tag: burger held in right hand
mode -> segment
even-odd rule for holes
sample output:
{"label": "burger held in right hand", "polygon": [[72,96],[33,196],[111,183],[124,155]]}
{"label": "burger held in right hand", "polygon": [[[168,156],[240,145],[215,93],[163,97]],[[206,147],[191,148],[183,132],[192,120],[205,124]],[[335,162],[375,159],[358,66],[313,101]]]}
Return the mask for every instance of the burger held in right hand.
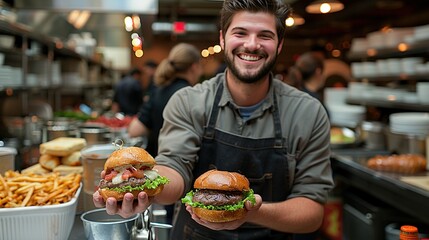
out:
{"label": "burger held in right hand", "polygon": [[206,172],[197,178],[194,183],[194,188],[195,190],[188,192],[186,196],[182,198],[182,202],[192,207],[192,210],[199,218],[212,223],[219,223],[228,222],[244,218],[246,215],[245,201],[250,201],[253,205],[257,203],[252,189],[250,189],[248,180],[245,176],[235,172],[222,171],[216,170],[211,170]]}
{"label": "burger held in right hand", "polygon": [[154,196],[160,193],[163,189],[164,185],[170,181],[165,177],[159,175],[157,171],[153,169],[156,163],[154,158],[144,149],[137,147],[129,147],[114,151],[106,161],[104,167],[104,176],[100,181],[98,191],[105,201],[110,197],[114,198],[118,201],[122,201],[126,193],[132,193],[136,199],[137,195],[142,191],[146,192],[148,196]]}

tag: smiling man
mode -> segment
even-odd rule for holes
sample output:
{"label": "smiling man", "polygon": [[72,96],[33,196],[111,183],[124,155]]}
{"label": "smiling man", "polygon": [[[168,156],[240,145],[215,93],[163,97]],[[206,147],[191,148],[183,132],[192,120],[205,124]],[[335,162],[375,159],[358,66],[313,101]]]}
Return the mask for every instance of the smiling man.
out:
{"label": "smiling man", "polygon": [[256,204],[245,202],[247,211],[244,218],[225,223],[211,223],[198,218],[192,211],[191,206],[181,205],[175,216],[170,239],[289,239],[292,233],[305,233],[314,231],[321,226],[323,215],[323,205],[333,184],[329,156],[330,126],[326,112],[318,100],[275,79],[270,72],[283,45],[285,30],[284,22],[290,9],[278,0],[225,0],[221,12],[221,20],[220,43],[224,51],[227,68],[224,72],[195,86],[181,89],[172,96],[164,111],[164,124],[159,137],[159,151],[156,157],[158,174],[171,179],[162,192],[153,198],[148,198],[147,193],[141,192],[135,202],[132,195],[126,195],[120,206],[115,199],[107,199],[107,203],[95,192],[93,201],[97,207],[106,206],[108,214],[118,214],[125,217],[145,210],[151,203],[170,204],[179,200],[191,189],[196,178],[208,170],[213,168],[225,171],[238,172],[247,177],[255,194]]}

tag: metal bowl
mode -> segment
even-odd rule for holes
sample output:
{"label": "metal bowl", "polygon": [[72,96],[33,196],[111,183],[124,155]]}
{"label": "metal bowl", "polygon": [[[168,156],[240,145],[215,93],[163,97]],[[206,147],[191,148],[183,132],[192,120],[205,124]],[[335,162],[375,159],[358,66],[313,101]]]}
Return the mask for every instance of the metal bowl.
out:
{"label": "metal bowl", "polygon": [[101,209],[97,209],[86,212],[81,215],[81,219],[83,223],[86,239],[95,240],[115,239],[116,240],[129,240],[131,236],[132,230],[136,220],[139,215],[135,215],[129,218],[123,218],[118,215],[108,215],[105,208]]}

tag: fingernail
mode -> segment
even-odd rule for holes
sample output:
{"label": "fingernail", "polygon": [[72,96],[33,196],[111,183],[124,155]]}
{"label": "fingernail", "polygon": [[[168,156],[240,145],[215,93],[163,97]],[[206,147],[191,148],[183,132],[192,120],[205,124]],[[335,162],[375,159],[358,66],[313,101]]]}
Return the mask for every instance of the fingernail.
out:
{"label": "fingernail", "polygon": [[113,206],[114,204],[114,200],[108,199],[107,202],[108,205]]}

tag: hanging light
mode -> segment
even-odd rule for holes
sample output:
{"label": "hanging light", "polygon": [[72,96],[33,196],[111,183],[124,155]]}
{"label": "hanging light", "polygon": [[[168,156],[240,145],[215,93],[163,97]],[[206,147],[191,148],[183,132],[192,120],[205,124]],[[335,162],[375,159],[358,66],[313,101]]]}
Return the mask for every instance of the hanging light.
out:
{"label": "hanging light", "polygon": [[334,0],[317,0],[313,2],[306,7],[306,11],[309,13],[316,14],[323,14],[337,12],[342,10],[343,8],[344,10],[344,6],[340,1]]}
{"label": "hanging light", "polygon": [[296,26],[303,25],[305,22],[304,18],[303,18],[299,15],[295,13],[292,13],[285,21],[285,23],[287,27],[291,27]]}

